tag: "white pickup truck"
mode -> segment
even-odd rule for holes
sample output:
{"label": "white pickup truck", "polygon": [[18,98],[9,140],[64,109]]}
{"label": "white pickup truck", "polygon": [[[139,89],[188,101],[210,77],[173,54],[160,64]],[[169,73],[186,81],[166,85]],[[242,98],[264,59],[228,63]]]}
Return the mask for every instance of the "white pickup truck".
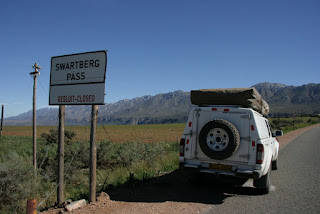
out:
{"label": "white pickup truck", "polygon": [[[223,101],[218,101],[221,97],[226,95],[220,93],[216,102],[214,93],[211,91],[205,95],[203,100],[197,101],[195,97],[199,96],[191,94],[191,100],[193,104],[196,103],[191,110],[180,143],[180,167],[185,168],[195,168],[203,173],[210,173],[240,177],[253,178],[255,187],[263,194],[269,193],[271,185],[271,179],[270,177],[271,169],[277,169],[277,162],[279,147],[279,143],[272,132],[268,120],[261,114],[251,108],[246,104],[243,106],[236,98],[229,102]],[[256,96],[260,96],[254,88],[240,90],[251,90],[254,99],[253,104],[256,100]],[[229,105],[229,104],[239,103],[241,105]],[[213,100],[207,101],[208,96]],[[227,93],[228,100],[231,95]],[[281,136],[281,131],[276,133]],[[222,105],[221,103],[227,103],[228,105]],[[219,103],[218,105],[210,103]],[[251,100],[246,98],[245,100]]]}

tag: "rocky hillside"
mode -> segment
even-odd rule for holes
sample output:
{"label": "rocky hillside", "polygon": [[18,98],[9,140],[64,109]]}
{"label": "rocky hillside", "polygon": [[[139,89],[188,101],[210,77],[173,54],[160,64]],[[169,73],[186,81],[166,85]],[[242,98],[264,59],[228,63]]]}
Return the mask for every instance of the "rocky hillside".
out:
{"label": "rocky hillside", "polygon": [[[104,105],[99,107],[99,116],[98,122],[101,124],[146,124],[169,123],[177,123],[186,121],[191,105],[189,92],[177,91],[169,93],[152,96],[145,96],[127,100],[122,100],[118,102]],[[271,110],[270,112],[271,116],[311,114],[320,114],[320,84],[309,84],[301,86],[289,86],[277,83],[261,83],[254,86],[259,92],[265,100],[269,103]],[[90,120],[91,106],[66,106],[66,121],[67,125],[86,125],[90,124]],[[58,109],[54,108],[46,108],[37,110],[37,125],[57,125],[57,121]],[[5,119],[5,125],[32,125],[32,110],[17,116]]]}
{"label": "rocky hillside", "polygon": [[275,116],[280,115],[292,115],[315,114],[320,114],[320,84],[315,84],[313,83],[305,85],[299,86],[287,86],[282,84],[274,83],[261,83],[254,86],[268,103],[271,109],[270,114]]}
{"label": "rocky hillside", "polygon": [[[118,102],[99,106],[99,112],[98,123],[103,124],[150,124],[173,123],[178,123],[185,122],[191,105],[190,102],[190,97],[188,92],[179,91],[151,96],[145,96],[127,100],[122,100]],[[91,106],[66,106],[66,125],[86,125],[90,123]],[[45,108],[37,110],[37,125],[57,125],[58,108]],[[5,125],[32,125],[32,111],[30,111],[17,116],[5,119]]]}

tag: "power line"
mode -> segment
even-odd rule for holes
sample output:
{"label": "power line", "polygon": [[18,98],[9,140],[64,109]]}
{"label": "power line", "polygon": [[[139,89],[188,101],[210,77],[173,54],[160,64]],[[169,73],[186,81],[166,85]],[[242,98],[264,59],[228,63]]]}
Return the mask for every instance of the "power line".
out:
{"label": "power line", "polygon": [[19,64],[21,65],[17,64],[13,64],[15,65],[0,65],[0,67],[4,67],[5,68],[10,67],[14,67],[16,70],[17,67],[30,68],[30,66],[29,65],[25,65]]}
{"label": "power line", "polygon": [[49,94],[47,90],[46,90],[42,84],[43,83],[39,80],[40,85],[42,89],[45,93],[45,95],[49,96]]}

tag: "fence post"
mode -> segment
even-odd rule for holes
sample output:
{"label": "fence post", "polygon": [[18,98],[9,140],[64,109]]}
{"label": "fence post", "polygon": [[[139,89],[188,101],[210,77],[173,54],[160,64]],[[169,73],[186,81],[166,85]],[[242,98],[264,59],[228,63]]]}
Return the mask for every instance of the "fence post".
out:
{"label": "fence post", "polygon": [[37,205],[37,199],[30,199],[32,200],[28,200],[27,203],[27,214],[37,214],[37,207],[36,209]]}

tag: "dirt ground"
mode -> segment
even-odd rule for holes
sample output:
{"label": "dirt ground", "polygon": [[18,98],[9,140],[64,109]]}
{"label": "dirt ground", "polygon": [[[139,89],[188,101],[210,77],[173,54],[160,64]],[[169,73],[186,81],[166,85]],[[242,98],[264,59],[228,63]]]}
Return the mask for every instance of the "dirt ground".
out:
{"label": "dirt ground", "polygon": [[[230,197],[234,194],[241,194],[241,190],[234,186],[227,183],[224,178],[222,182],[220,178],[215,182],[210,177],[210,183],[206,182],[199,182],[199,180],[186,179],[187,175],[180,171],[175,171],[160,177],[151,179],[134,187],[119,188],[111,190],[107,193],[102,193],[97,197],[97,201],[79,209],[69,212],[65,211],[62,209],[54,209],[43,212],[43,214],[70,213],[76,214],[91,213],[95,214],[106,213],[118,214],[137,213],[141,214],[158,213],[167,213],[178,214],[182,213],[189,214],[202,213],[211,206],[215,204],[221,204],[226,198]],[[315,125],[300,129],[290,132],[278,138],[281,148],[305,132],[317,126],[320,126],[320,124]]]}

